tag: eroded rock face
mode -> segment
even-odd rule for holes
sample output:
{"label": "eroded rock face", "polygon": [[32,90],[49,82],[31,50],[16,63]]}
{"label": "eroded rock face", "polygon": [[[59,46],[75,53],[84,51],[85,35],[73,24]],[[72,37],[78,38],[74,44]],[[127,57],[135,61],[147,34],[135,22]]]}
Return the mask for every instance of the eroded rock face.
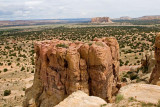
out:
{"label": "eroded rock face", "polygon": [[155,66],[156,62],[154,55],[154,51],[148,52],[150,51],[147,52],[142,54],[142,58],[141,63],[142,63],[142,67],[146,68],[147,71],[145,71],[149,73],[152,72]]}
{"label": "eroded rock face", "polygon": [[150,78],[150,83],[157,85],[160,85],[159,82],[160,84],[160,33],[158,34],[157,35],[155,41],[155,55],[156,63],[155,68],[154,68]]}
{"label": "eroded rock face", "polygon": [[91,19],[91,23],[111,23],[112,22],[109,17],[96,17]]}
{"label": "eroded rock face", "polygon": [[[58,40],[54,40],[39,42],[35,43],[36,61],[36,68],[33,86],[26,90],[26,98],[24,102],[24,107],[27,107],[34,104],[36,107],[50,107],[54,106],[60,102],[69,95],[78,90],[80,90],[88,94],[88,95],[97,96],[109,102],[112,102],[112,98],[118,91],[120,87],[119,80],[119,44],[115,38],[110,37],[108,38],[96,39],[90,43],[76,42],[64,41]],[[32,99],[32,104],[30,103]]]}

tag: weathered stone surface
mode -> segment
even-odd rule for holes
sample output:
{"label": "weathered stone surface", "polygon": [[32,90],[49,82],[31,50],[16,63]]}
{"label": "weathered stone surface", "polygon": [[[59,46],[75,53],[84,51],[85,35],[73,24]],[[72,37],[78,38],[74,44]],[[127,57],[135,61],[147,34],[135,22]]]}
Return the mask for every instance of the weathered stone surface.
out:
{"label": "weathered stone surface", "polygon": [[154,84],[159,85],[160,79],[160,33],[158,34],[157,35],[155,41],[155,57],[156,61],[155,68],[154,68],[150,78],[150,83]]}
{"label": "weathered stone surface", "polygon": [[125,100],[126,99],[127,99],[132,97],[138,101],[144,102],[146,103],[150,103],[157,104],[160,98],[160,86],[147,84],[131,84],[126,86],[125,86],[120,89],[119,94],[123,95]]}
{"label": "weathered stone surface", "polygon": [[[36,69],[34,81],[33,86],[26,91],[26,98],[24,102],[24,107],[28,107],[30,105],[36,105],[36,107],[52,107],[60,102],[69,95],[78,90],[80,90],[88,94],[88,95],[97,96],[109,102],[112,102],[112,98],[118,91],[120,87],[119,82],[119,45],[116,39],[111,37],[106,38],[98,39],[89,43],[78,42],[74,42],[58,40],[54,40],[39,42],[35,43],[36,61]],[[28,103],[32,99],[33,104]]]}
{"label": "weathered stone surface", "polygon": [[154,67],[155,67],[156,61],[154,55],[154,51],[148,52],[150,51],[147,52],[142,54],[142,58],[141,63],[142,63],[142,67],[147,68],[146,70],[148,70],[145,72],[149,72],[148,73],[153,71]]}
{"label": "weathered stone surface", "polygon": [[91,23],[111,23],[112,22],[109,17],[96,17],[91,19]]}
{"label": "weathered stone surface", "polygon": [[[102,105],[107,105],[106,101],[98,97],[93,96],[89,96],[85,93],[81,91],[78,91],[74,92],[61,102],[57,105],[54,107],[101,107]],[[104,106],[106,107],[108,106]]]}

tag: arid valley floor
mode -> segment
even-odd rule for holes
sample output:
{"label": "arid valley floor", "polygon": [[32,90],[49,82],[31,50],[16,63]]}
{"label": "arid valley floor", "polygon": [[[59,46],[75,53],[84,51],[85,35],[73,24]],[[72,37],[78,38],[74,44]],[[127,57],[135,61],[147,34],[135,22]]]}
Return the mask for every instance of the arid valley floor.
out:
{"label": "arid valley floor", "polygon": [[[154,46],[156,33],[160,32],[160,27],[155,25],[151,26],[135,26],[137,25],[129,26],[116,26],[94,25],[90,25],[70,24],[64,25],[60,24],[58,25],[32,26],[14,27],[10,27],[0,28],[0,107],[21,107],[24,99],[25,91],[28,88],[33,84],[33,81],[35,69],[35,63],[34,42],[37,41],[57,39],[64,40],[69,40],[74,42],[78,40],[78,41],[82,41],[87,43],[95,38],[110,37],[115,37],[119,43],[120,51],[120,71],[122,80],[125,84],[136,83],[148,83],[151,72],[146,72],[141,66],[141,61],[143,57],[144,53],[154,51]],[[131,99],[118,102],[115,106],[119,105],[125,107],[125,105],[131,106],[132,105],[138,105],[134,107],[142,106],[147,107],[157,106],[154,104],[147,104],[143,102],[139,102],[132,98]],[[139,71],[145,71],[142,73],[138,73],[131,75],[127,72],[139,66]],[[10,95],[3,95],[7,89],[11,91]],[[125,77],[129,78],[129,81],[123,80],[124,76]]]}

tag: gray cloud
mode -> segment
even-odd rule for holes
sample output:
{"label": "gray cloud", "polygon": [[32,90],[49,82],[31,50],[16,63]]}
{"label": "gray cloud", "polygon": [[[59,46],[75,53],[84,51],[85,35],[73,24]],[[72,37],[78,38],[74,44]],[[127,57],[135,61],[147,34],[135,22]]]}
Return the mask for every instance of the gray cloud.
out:
{"label": "gray cloud", "polygon": [[29,19],[44,19],[63,18],[77,18],[103,16],[108,16],[113,18],[122,16],[126,16],[137,17],[145,15],[159,15],[160,11],[160,0],[0,0],[0,20],[4,20]]}

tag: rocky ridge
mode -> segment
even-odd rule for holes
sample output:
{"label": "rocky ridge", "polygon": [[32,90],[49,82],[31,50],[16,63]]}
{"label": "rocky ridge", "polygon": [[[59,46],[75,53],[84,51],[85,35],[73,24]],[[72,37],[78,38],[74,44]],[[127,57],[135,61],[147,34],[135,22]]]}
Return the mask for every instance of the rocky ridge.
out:
{"label": "rocky ridge", "polygon": [[114,98],[113,96],[117,93],[121,86],[119,76],[119,45],[116,39],[112,37],[108,37],[100,39],[96,38],[94,40],[87,43],[77,41],[77,42],[66,41],[58,40],[53,40],[38,42],[35,43],[36,61],[36,68],[34,78],[33,86],[26,90],[26,96],[25,100],[23,104],[24,107],[51,107],[56,105],[62,101],[65,98],[74,92],[80,90],[84,92],[89,95],[96,96],[100,97],[108,102],[113,102]]}

